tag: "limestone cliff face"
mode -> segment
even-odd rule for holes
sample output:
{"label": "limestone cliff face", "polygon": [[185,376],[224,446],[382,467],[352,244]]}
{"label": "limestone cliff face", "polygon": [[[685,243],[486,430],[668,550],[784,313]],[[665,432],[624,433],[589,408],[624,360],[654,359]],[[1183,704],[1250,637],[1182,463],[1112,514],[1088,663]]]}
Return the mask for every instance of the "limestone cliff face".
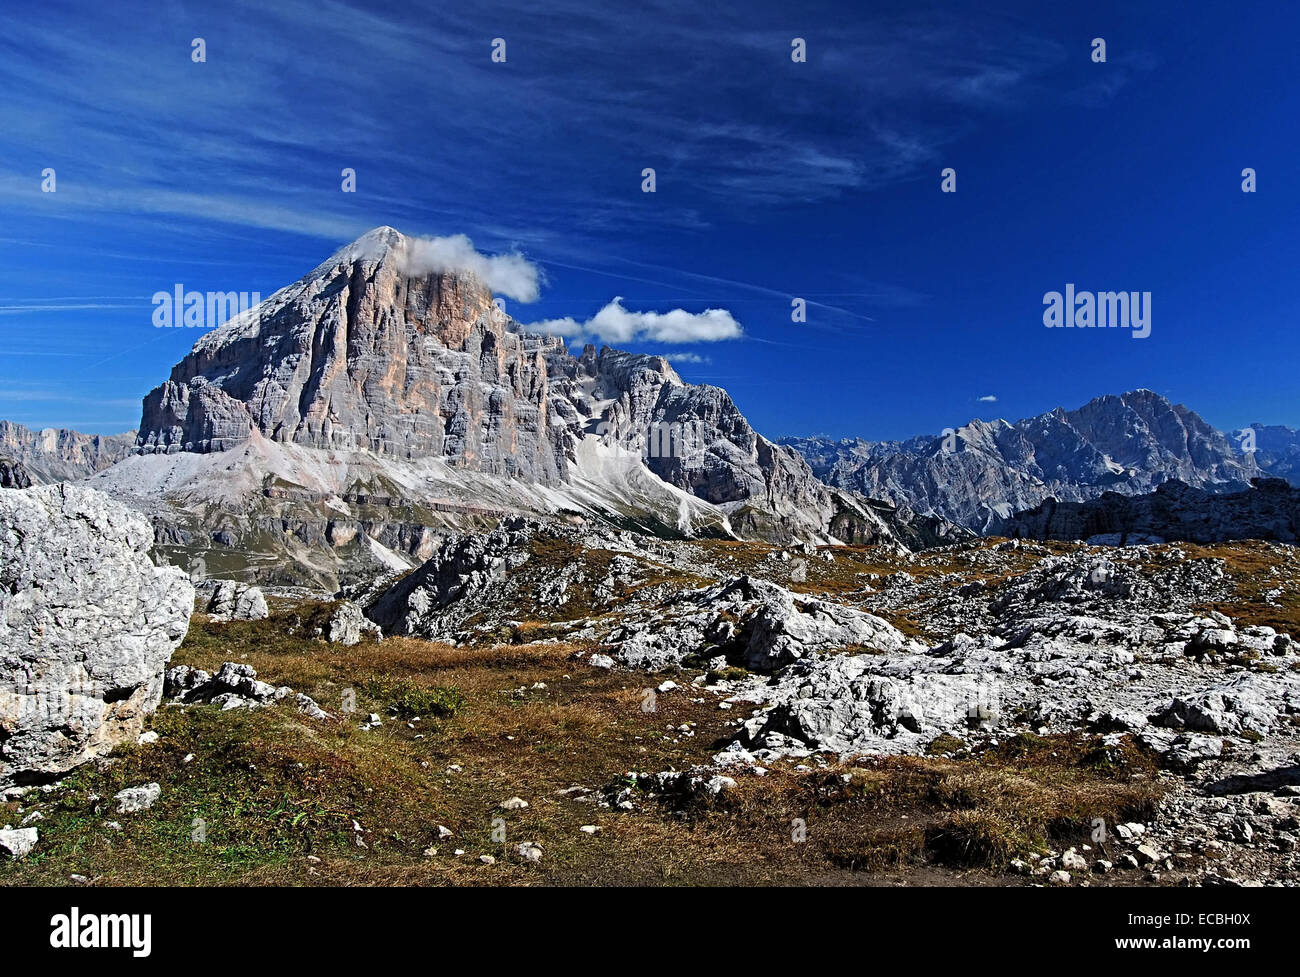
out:
{"label": "limestone cliff face", "polygon": [[307,276],[201,339],[165,382],[145,398],[139,443],[144,452],[217,451],[246,440],[253,428],[272,440],[323,448],[360,448],[405,458],[437,457],[481,471],[544,480],[563,478],[566,455],[562,430],[553,434],[549,426],[547,353],[563,349],[562,340],[521,335],[495,306],[491,292],[472,275],[448,273],[409,277],[403,271],[410,242],[392,228],[380,228],[341,250]]}

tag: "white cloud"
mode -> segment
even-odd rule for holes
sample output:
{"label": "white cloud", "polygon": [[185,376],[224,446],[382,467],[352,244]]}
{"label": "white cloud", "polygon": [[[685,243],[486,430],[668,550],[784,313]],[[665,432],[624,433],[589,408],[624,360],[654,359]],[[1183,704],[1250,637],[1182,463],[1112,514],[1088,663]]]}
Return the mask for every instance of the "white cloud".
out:
{"label": "white cloud", "polygon": [[709,357],[703,356],[691,352],[671,351],[661,355],[667,360],[674,363],[697,364],[707,364],[711,362]]}
{"label": "white cloud", "polygon": [[977,398],[978,402],[985,403],[992,403],[997,402],[998,399],[996,395],[988,394],[989,395],[984,395]]}
{"label": "white cloud", "polygon": [[463,234],[442,237],[417,237],[408,239],[409,246],[403,261],[405,274],[415,277],[436,273],[461,271],[472,273],[495,293],[524,303],[538,300],[542,275],[540,268],[518,253],[490,256],[478,252],[469,237]]}
{"label": "white cloud", "polygon": [[622,297],[616,297],[592,317],[581,324],[571,317],[548,320],[531,324],[525,329],[569,338],[588,337],[613,343],[646,342],[684,343],[709,342],[739,338],[744,334],[742,328],[729,311],[722,309],[708,309],[700,313],[692,313],[682,309],[674,309],[664,313],[631,311],[622,306]]}
{"label": "white cloud", "polygon": [[567,339],[579,337],[586,335],[585,326],[569,316],[564,318],[543,320],[523,326],[525,331],[563,337]]}

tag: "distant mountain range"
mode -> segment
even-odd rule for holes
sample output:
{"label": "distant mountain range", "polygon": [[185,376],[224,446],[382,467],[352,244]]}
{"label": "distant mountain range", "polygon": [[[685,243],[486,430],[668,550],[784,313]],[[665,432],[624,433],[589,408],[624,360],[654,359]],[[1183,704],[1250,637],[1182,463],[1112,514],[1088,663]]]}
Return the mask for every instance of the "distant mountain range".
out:
{"label": "distant mountain range", "polygon": [[[1262,425],[1257,423],[1250,426],[1255,435],[1255,459],[1261,469],[1273,476],[1284,478],[1294,486],[1300,486],[1300,430],[1280,425]],[[1246,429],[1240,429],[1232,433],[1233,440],[1239,443]]]}
{"label": "distant mountain range", "polygon": [[871,442],[859,439],[785,438],[779,442],[800,452],[820,479],[837,487],[941,517],[978,532],[986,532],[1018,511],[1032,509],[1048,498],[1081,502],[1111,491],[1123,495],[1144,495],[1170,479],[1211,492],[1238,492],[1250,488],[1252,478],[1264,474],[1300,479],[1300,433],[1287,427],[1255,425],[1256,452],[1244,453],[1242,431],[1227,434],[1217,431],[1193,411],[1144,388],[1119,395],[1103,395],[1072,411],[1061,408],[1014,422],[976,420],[944,434],[919,436],[906,441]]}

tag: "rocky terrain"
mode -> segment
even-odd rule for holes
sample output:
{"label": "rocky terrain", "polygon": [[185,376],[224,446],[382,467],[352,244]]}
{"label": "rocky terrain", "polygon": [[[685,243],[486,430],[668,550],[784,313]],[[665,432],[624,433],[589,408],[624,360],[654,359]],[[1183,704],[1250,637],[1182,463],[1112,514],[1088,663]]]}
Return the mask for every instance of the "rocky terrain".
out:
{"label": "rocky terrain", "polygon": [[815,474],[829,484],[939,516],[979,532],[992,531],[999,520],[1035,506],[1049,497],[1064,501],[1084,501],[1108,492],[1134,496],[1149,493],[1166,480],[1174,479],[1210,491],[1237,492],[1248,488],[1252,477],[1269,471],[1267,464],[1286,464],[1282,438],[1265,437],[1272,450],[1246,455],[1238,442],[1215,430],[1194,412],[1148,390],[1099,397],[1073,411],[1061,408],[1016,422],[972,420],[949,435],[921,436],[902,442],[834,441],[818,438],[786,438],[780,442],[798,450],[809,462]]}
{"label": "rocky terrain", "polygon": [[[1017,541],[969,544],[886,559],[893,571],[868,570],[879,556],[830,548],[728,555],[725,545],[689,545],[618,536],[579,542],[570,534],[518,523],[485,536],[463,537],[373,601],[367,613],[392,634],[413,634],[464,643],[535,638],[595,645],[590,664],[686,674],[690,689],[739,714],[720,754],[691,774],[698,785],[760,772],[780,759],[840,756],[972,751],[1015,737],[1088,734],[1102,753],[1131,746],[1152,756],[1161,769],[1170,820],[1152,822],[1144,839],[1154,851],[1130,853],[1146,870],[1187,866],[1210,851],[1220,867],[1271,865],[1280,880],[1294,860],[1300,783],[1293,775],[1300,750],[1300,647],[1278,628],[1222,613],[1263,582],[1235,566],[1236,556],[1195,555],[1173,546],[1050,550]],[[1293,547],[1260,543],[1246,550],[1271,562],[1267,575],[1276,585],[1294,579],[1298,559]],[[1030,876],[1062,869],[1060,857],[1019,862]],[[1282,587],[1265,587],[1265,605],[1283,611]],[[1092,859],[1082,869],[1110,872],[1114,859]]]}
{"label": "rocky terrain", "polygon": [[[228,878],[241,819],[223,814],[217,796],[238,796],[252,817],[263,803],[310,813],[299,829],[255,829],[273,852],[299,852],[289,878],[339,882],[383,878],[464,881],[603,880],[613,857],[627,873],[665,873],[663,838],[676,834],[677,872],[704,881],[907,880],[924,871],[931,882],[1074,885],[1289,883],[1295,879],[1300,806],[1300,649],[1288,635],[1300,622],[1296,548],[1268,542],[1113,547],[982,539],[913,553],[891,545],[782,547],[727,540],[680,540],[516,518],[492,531],[450,536],[421,568],[323,601],[271,597],[265,618],[247,588],[217,588],[171,663],[153,732],[121,741],[113,756],[43,788],[11,787],[12,832],[36,827],[46,861],[10,860],[14,879],[57,870],[87,879],[159,879],[157,863],[124,861],[116,837],[124,831],[137,845],[201,816],[221,845],[163,856],[178,877]],[[107,826],[87,854],[62,833],[88,816]],[[95,799],[145,790],[149,806],[124,817]],[[500,817],[513,824],[503,845],[490,827]]]}

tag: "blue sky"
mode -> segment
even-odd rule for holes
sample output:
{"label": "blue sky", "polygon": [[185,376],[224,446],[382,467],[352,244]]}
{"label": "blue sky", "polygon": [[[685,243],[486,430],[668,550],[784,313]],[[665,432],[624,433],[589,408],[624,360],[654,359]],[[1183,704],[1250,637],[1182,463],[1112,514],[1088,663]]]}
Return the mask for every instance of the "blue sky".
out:
{"label": "blue sky", "polygon": [[[0,303],[0,418],[111,434],[137,425],[140,400],[198,338],[193,330],[155,329],[150,296],[173,288],[273,292],[367,229],[383,223],[419,235],[467,234],[484,253],[520,252],[545,275],[540,300],[508,307],[520,321],[591,317],[617,295],[630,311],[729,309],[744,335],[705,343],[634,342],[630,348],[675,354],[686,379],[725,386],[762,433],[896,438],[999,415],[1013,419],[1143,385],[1189,405],[1222,429],[1256,421],[1300,425],[1296,270],[1300,256],[1300,91],[1292,45],[1300,30],[1297,5],[1274,3],[1047,3],[708,4],[255,2],[118,2],[8,5],[0,35]],[[1152,292],[1152,334],[1043,328],[1043,295],[1070,282],[1080,289]],[[791,297],[809,301],[808,323],[790,322]],[[1242,168],[1258,171],[1258,193],[1241,193]],[[942,168],[957,170],[957,193],[940,193]],[[356,168],[357,193],[340,192],[342,168]],[[806,38],[807,63],[791,62],[791,38]],[[642,193],[642,168],[656,168],[657,192]],[[1094,36],[1107,41],[1107,63],[1090,60]],[[494,37],[506,39],[506,63],[490,60]],[[206,41],[207,63],[191,62],[194,37]],[[56,170],[57,192],[40,192],[45,168]]]}

